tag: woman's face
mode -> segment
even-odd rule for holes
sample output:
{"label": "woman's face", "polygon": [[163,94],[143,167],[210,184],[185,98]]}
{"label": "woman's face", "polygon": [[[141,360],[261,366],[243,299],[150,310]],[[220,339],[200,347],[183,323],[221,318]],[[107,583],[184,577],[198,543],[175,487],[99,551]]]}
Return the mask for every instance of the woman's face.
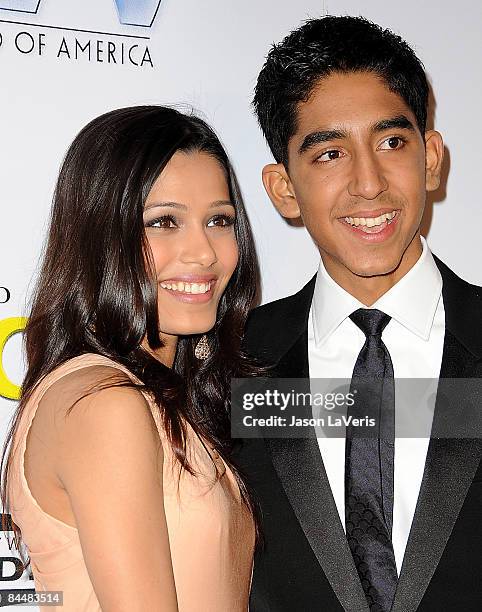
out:
{"label": "woman's face", "polygon": [[155,269],[157,282],[159,319],[161,335],[186,335],[206,332],[214,326],[219,301],[237,264],[238,258],[238,249],[234,231],[235,208],[230,200],[229,189],[223,169],[217,160],[208,154],[196,152],[190,153],[176,152],[154,184],[145,203],[143,219]]}

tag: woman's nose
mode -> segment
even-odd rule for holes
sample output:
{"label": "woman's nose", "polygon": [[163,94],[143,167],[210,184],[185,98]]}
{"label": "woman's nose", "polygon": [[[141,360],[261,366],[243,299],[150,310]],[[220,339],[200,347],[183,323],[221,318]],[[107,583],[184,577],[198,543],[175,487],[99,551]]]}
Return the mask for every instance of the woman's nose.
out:
{"label": "woman's nose", "polygon": [[196,229],[186,233],[184,237],[184,241],[181,256],[181,261],[184,263],[197,264],[207,268],[217,262],[217,256],[214,247],[207,233],[205,228],[196,228]]}

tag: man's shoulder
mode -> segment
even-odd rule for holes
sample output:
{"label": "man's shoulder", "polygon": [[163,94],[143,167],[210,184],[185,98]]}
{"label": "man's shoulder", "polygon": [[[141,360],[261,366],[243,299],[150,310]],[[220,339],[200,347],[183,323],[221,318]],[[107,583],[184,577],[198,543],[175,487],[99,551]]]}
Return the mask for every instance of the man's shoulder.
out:
{"label": "man's shoulder", "polygon": [[279,317],[292,310],[296,303],[299,292],[264,304],[263,304],[253,309],[248,317],[247,328],[262,326],[272,323]]}
{"label": "man's shoulder", "polygon": [[446,326],[462,343],[465,347],[475,355],[482,356],[482,287],[470,283],[459,276],[438,258],[433,256],[442,276],[442,292],[445,312]]}
{"label": "man's shoulder", "polygon": [[250,313],[245,330],[244,345],[247,351],[254,355],[277,352],[280,347],[289,342],[300,334],[306,325],[314,288],[316,276],[314,276],[301,290],[294,294],[257,307]]}
{"label": "man's shoulder", "polygon": [[434,254],[434,258],[441,274],[443,283],[444,301],[452,301],[456,303],[464,309],[466,308],[473,309],[473,313],[482,319],[482,287],[471,283],[465,280],[459,276]]}
{"label": "man's shoulder", "polygon": [[251,311],[248,320],[248,328],[277,322],[277,318],[288,316],[297,318],[299,315],[303,315],[304,312],[300,313],[300,309],[304,310],[310,306],[313,293],[316,276],[315,274],[298,292],[293,294],[259,306]]}

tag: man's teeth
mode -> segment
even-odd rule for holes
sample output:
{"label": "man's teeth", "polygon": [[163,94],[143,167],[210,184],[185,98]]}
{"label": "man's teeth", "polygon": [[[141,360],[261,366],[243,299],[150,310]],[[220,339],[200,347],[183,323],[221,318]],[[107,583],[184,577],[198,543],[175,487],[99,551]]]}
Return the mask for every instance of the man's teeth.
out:
{"label": "man's teeth", "polygon": [[211,288],[211,282],[205,283],[190,283],[179,281],[181,282],[161,282],[161,287],[169,290],[181,292],[191,294],[203,294],[208,292]]}
{"label": "man's teeth", "polygon": [[379,217],[373,218],[367,217],[369,218],[345,217],[344,219],[347,223],[355,227],[362,226],[372,227],[380,225],[386,221],[391,221],[394,217],[396,215],[396,211],[392,211],[392,212],[381,215]]}

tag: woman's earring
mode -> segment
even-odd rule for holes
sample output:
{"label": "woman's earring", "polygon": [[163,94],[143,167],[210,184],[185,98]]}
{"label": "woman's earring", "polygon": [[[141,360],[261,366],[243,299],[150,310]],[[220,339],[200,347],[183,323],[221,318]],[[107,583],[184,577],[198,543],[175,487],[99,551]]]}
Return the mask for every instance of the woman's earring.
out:
{"label": "woman's earring", "polygon": [[206,360],[210,356],[211,352],[207,336],[204,334],[200,339],[196,345],[194,353],[197,359],[202,360]]}

